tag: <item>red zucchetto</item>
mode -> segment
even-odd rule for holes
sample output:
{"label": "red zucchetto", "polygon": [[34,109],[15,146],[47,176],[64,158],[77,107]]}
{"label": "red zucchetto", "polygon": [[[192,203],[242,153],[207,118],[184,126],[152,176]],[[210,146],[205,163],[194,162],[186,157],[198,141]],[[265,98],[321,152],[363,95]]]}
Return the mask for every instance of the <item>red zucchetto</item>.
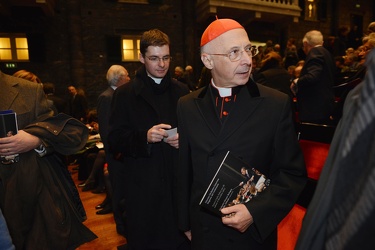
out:
{"label": "red zucchetto", "polygon": [[203,46],[209,42],[213,40],[222,34],[230,30],[236,29],[239,28],[243,29],[245,28],[236,21],[231,19],[218,19],[214,21],[206,28],[201,38],[201,42],[200,46]]}

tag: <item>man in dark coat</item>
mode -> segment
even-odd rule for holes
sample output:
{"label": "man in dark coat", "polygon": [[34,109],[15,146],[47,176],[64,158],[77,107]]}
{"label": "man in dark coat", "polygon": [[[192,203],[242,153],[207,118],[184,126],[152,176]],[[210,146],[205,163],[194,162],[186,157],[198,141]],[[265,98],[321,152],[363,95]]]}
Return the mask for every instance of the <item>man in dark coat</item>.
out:
{"label": "man in dark coat", "polygon": [[[112,65],[107,72],[106,78],[109,86],[106,90],[99,95],[98,100],[97,108],[99,128],[100,137],[104,145],[104,148],[108,165],[108,169],[112,190],[112,194],[108,194],[112,196],[112,204],[115,222],[116,222],[116,228],[118,233],[125,236],[125,229],[120,202],[124,197],[123,193],[125,188],[124,185],[125,173],[123,165],[120,161],[115,160],[109,150],[108,140],[109,126],[109,119],[111,107],[111,103],[114,91],[119,87],[129,82],[130,78],[127,70],[122,65]],[[102,203],[102,208],[106,205]]]}
{"label": "man in dark coat", "polygon": [[14,244],[17,249],[62,249],[76,249],[79,245],[97,238],[82,222],[86,216],[76,188],[66,167],[55,153],[66,155],[73,154],[85,146],[88,136],[88,130],[84,124],[65,114],[53,116],[41,84],[36,84],[22,79],[9,76],[0,72],[0,110],[13,110],[17,114],[18,133],[13,136],[0,138],[0,156],[19,155],[10,163],[0,162],[0,205],[6,221]]}
{"label": "man in dark coat", "polygon": [[307,56],[299,78],[293,80],[290,87],[293,93],[297,96],[297,100],[299,120],[304,122],[323,123],[327,123],[329,120],[329,116],[332,114],[334,106],[334,94],[333,90],[335,66],[333,59],[328,50],[323,47],[323,36],[320,31],[313,30],[306,33],[303,39],[303,48]]}
{"label": "man in dark coat", "polygon": [[281,66],[282,60],[281,56],[277,53],[272,51],[267,54],[261,62],[261,66],[259,70],[254,76],[254,81],[264,85],[278,90],[286,94],[291,97],[292,95],[290,88],[290,76],[287,70],[286,70]]}
{"label": "man in dark coat", "polygon": [[53,106],[52,107],[56,114],[58,113],[65,112],[66,102],[62,97],[55,95],[55,87],[53,83],[52,83],[46,82],[48,83],[43,83],[43,87],[44,91],[47,96],[47,99],[51,101]]}
{"label": "man in dark coat", "polygon": [[144,32],[140,42],[140,60],[143,65],[137,72],[134,80],[116,89],[113,96],[110,120],[110,131],[108,139],[111,151],[118,160],[123,160],[125,173],[125,203],[127,235],[128,246],[132,249],[184,249],[188,243],[182,232],[178,230],[176,219],[176,211],[174,201],[176,193],[174,173],[177,166],[178,150],[178,133],[169,137],[166,130],[177,127],[177,120],[176,109],[178,98],[190,92],[185,85],[171,78],[168,71],[171,57],[169,47],[169,37],[159,30],[155,29]]}
{"label": "man in dark coat", "polygon": [[[201,38],[201,60],[212,73],[212,80],[210,85],[181,98],[178,104],[178,118],[180,142],[178,179],[179,187],[179,226],[192,241],[192,249],[277,249],[277,225],[287,214],[295,203],[306,182],[306,172],[302,154],[294,131],[289,100],[288,96],[276,90],[255,83],[250,79],[252,58],[251,43],[244,28],[236,21],[229,19],[218,19],[208,26]],[[271,179],[270,185],[259,195],[246,204],[240,204],[221,209],[222,218],[207,212],[199,206],[199,202],[228,150]]]}
{"label": "man in dark coat", "polygon": [[69,85],[68,89],[70,96],[67,107],[66,106],[67,110],[66,113],[79,120],[83,122],[87,122],[88,107],[88,103],[85,96],[83,94],[79,93],[78,92],[75,86]]}

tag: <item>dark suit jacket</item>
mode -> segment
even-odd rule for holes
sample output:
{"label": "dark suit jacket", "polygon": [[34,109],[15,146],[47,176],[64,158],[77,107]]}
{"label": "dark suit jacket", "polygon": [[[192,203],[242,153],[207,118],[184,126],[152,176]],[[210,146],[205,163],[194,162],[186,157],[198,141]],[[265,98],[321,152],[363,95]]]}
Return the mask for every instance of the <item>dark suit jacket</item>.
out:
{"label": "dark suit jacket", "polygon": [[289,74],[284,68],[280,67],[273,67],[275,68],[270,68],[263,71],[259,71],[254,75],[254,79],[256,82],[264,85],[278,90],[286,94],[291,97],[292,95],[290,88],[290,76]]}
{"label": "dark suit jacket", "polygon": [[[8,225],[13,242],[17,249],[74,249],[80,245],[97,237],[81,223],[85,216],[84,210],[73,182],[65,166],[55,154],[51,154],[41,157],[33,150],[19,154],[19,162],[8,165],[0,165],[0,177],[1,181],[0,192],[0,205]],[[72,154],[84,146],[88,136],[88,131],[85,125],[67,115],[63,114],[53,117],[41,85],[18,78],[6,75],[0,72],[0,110],[13,109],[17,115],[18,127],[33,135],[38,136],[49,149],[64,154]]]}
{"label": "dark suit jacket", "polygon": [[110,110],[112,98],[114,92],[114,88],[108,87],[105,91],[100,94],[98,98],[97,111],[98,116],[99,132],[105,149],[108,149],[108,142],[109,124]]}
{"label": "dark suit jacket", "polygon": [[299,119],[302,121],[316,121],[328,119],[332,113],[334,106],[334,94],[332,89],[334,82],[334,65],[331,54],[322,46],[311,48],[307,56],[298,81],[298,91],[297,96],[299,115]]}
{"label": "dark suit jacket", "polygon": [[124,198],[124,193],[126,186],[125,182],[126,176],[126,172],[123,163],[120,161],[115,160],[112,154],[109,150],[108,138],[109,130],[109,120],[111,108],[111,104],[114,91],[113,87],[108,87],[105,91],[100,94],[98,98],[97,110],[99,127],[99,131],[101,139],[104,145],[106,159],[108,166],[109,177],[112,190],[111,196],[113,203],[113,212],[116,223],[117,228],[123,228],[124,221],[123,216],[123,209],[119,204]]}
{"label": "dark suit jacket", "polygon": [[[178,116],[180,143],[179,172],[178,176],[179,190],[179,226],[182,231],[192,230],[192,249],[276,249],[276,229],[278,224],[286,215],[292,207],[306,182],[306,173],[303,157],[293,127],[289,98],[283,93],[264,86],[255,84],[251,79],[247,85],[243,86],[237,95],[236,102],[224,123],[221,123],[216,112],[211,91],[212,86],[200,89],[180,99],[178,106]],[[248,163],[271,179],[271,185],[257,197],[245,205],[253,216],[254,222],[246,232],[242,233],[223,225],[220,218],[210,214],[200,208],[199,202],[222,160],[228,150]]]}
{"label": "dark suit jacket", "polygon": [[65,112],[66,106],[66,100],[58,96],[51,94],[52,95],[47,95],[47,98],[53,102],[53,105],[56,109],[57,113]]}
{"label": "dark suit jacket", "polygon": [[67,114],[68,114],[77,119],[81,121],[85,121],[87,117],[88,109],[88,104],[86,99],[85,96],[84,96],[80,94],[76,94],[74,98],[72,97],[69,98],[69,101],[67,107]]}

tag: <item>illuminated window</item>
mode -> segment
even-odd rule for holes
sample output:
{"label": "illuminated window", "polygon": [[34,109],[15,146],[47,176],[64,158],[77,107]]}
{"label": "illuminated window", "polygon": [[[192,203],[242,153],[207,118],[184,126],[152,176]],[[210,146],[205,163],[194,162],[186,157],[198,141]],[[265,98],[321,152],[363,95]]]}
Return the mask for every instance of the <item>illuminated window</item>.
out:
{"label": "illuminated window", "polygon": [[12,54],[10,38],[6,37],[0,37],[0,60],[12,60]]}
{"label": "illuminated window", "polygon": [[15,38],[16,46],[17,59],[20,60],[27,60],[29,59],[29,55],[28,48],[27,38]]}
{"label": "illuminated window", "polygon": [[316,0],[305,0],[305,20],[317,21],[317,5]]}
{"label": "illuminated window", "polygon": [[123,37],[122,40],[122,61],[138,61],[139,57],[140,49],[140,37],[138,36],[136,37]]}
{"label": "illuminated window", "polygon": [[28,61],[29,59],[29,54],[27,38],[23,35],[0,35],[0,61]]}

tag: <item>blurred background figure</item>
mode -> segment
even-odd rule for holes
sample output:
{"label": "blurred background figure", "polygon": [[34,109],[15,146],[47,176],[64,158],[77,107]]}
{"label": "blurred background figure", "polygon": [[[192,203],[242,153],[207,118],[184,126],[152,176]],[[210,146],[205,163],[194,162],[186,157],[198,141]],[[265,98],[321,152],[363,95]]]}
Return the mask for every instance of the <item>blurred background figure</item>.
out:
{"label": "blurred background figure", "polygon": [[299,60],[297,52],[297,48],[296,46],[292,44],[285,50],[285,54],[283,60],[284,68],[286,69],[290,66],[294,66],[297,64]]}
{"label": "blurred background figure", "polygon": [[185,83],[183,79],[184,70],[183,69],[181,66],[176,66],[174,70],[174,78],[179,81]]}
{"label": "blurred background figure", "polygon": [[334,94],[333,90],[335,67],[332,57],[328,50],[323,47],[323,36],[321,32],[316,30],[311,30],[304,35],[303,42],[303,47],[304,51],[307,56],[300,75],[299,77],[293,80],[290,87],[293,93],[297,98],[299,116],[299,120],[303,122],[309,122],[321,124],[326,124],[330,122],[329,118],[332,113],[334,106]]}
{"label": "blurred background figure", "polygon": [[43,83],[43,89],[45,93],[47,98],[51,103],[53,105],[52,108],[55,112],[56,113],[60,113],[65,111],[66,106],[66,102],[63,98],[56,95],[55,94],[55,87],[53,83],[52,83],[46,82],[48,83]]}
{"label": "blurred background figure", "polygon": [[16,72],[12,75],[19,78],[22,78],[28,80],[32,82],[38,83],[42,83],[43,82],[39,79],[40,78],[33,73],[25,70],[20,70]]}
{"label": "blurred background figure", "polygon": [[290,76],[287,70],[282,67],[282,57],[276,52],[272,51],[267,54],[261,62],[261,66],[258,72],[254,76],[254,81],[264,85],[278,90],[286,94],[292,98],[292,94],[289,87],[290,85]]}
{"label": "blurred background figure", "polygon": [[185,74],[191,78],[192,80],[194,79],[193,75],[194,71],[192,66],[191,65],[187,65],[185,68]]}
{"label": "blurred background figure", "polygon": [[183,75],[183,79],[184,79],[186,84],[187,84],[190,91],[192,91],[196,90],[197,86],[194,76],[194,74],[193,67],[191,65],[187,65],[185,68],[185,71]]}
{"label": "blurred background figure", "polygon": [[198,81],[198,85],[197,87],[198,89],[206,86],[209,84],[210,84],[212,76],[211,73],[210,69],[209,71],[205,66],[203,66],[201,72],[200,77]]}
{"label": "blurred background figure", "polygon": [[104,145],[105,152],[110,183],[106,185],[107,187],[107,195],[105,200],[101,204],[97,205],[97,208],[103,208],[97,213],[108,211],[109,209],[113,210],[114,218],[116,225],[116,230],[118,234],[126,236],[126,231],[124,219],[124,210],[120,203],[124,198],[125,182],[125,171],[122,162],[115,160],[109,149],[108,139],[109,127],[109,119],[113,94],[116,89],[121,86],[126,84],[131,80],[128,73],[127,69],[120,65],[113,65],[107,70],[106,78],[108,86],[106,90],[99,95],[97,105],[99,129],[100,136]]}
{"label": "blurred background figure", "polygon": [[75,86],[71,85],[68,88],[68,89],[70,96],[67,106],[66,113],[75,118],[83,122],[86,122],[88,111],[88,103],[85,96],[82,94],[78,93],[78,92]]}

